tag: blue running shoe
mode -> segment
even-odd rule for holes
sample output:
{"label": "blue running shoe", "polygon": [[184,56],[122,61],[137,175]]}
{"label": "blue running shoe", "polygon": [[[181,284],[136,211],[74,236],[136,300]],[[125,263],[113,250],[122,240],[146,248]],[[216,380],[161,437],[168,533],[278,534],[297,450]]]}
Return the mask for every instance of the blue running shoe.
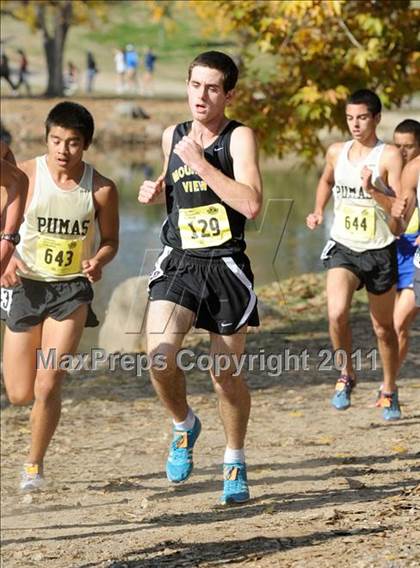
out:
{"label": "blue running shoe", "polygon": [[246,463],[236,463],[232,464],[223,464],[224,480],[224,490],[221,499],[222,504],[235,504],[243,503],[249,500],[250,497],[247,480]]}
{"label": "blue running shoe", "polygon": [[381,396],[379,400],[379,405],[383,410],[383,418],[388,421],[397,420],[401,419],[401,411],[398,398],[398,392],[397,390],[392,393],[387,393],[381,392]]}
{"label": "blue running shoe", "polygon": [[185,481],[190,475],[193,469],[193,447],[201,431],[201,423],[197,415],[192,430],[174,430],[173,435],[173,440],[171,444],[168,459],[166,465],[166,471],[168,480],[174,483],[179,483]]}
{"label": "blue running shoe", "polygon": [[337,381],[335,389],[335,393],[331,401],[332,405],[338,410],[344,410],[350,407],[351,403],[351,392],[355,385],[355,381],[351,376],[347,375],[341,375]]}

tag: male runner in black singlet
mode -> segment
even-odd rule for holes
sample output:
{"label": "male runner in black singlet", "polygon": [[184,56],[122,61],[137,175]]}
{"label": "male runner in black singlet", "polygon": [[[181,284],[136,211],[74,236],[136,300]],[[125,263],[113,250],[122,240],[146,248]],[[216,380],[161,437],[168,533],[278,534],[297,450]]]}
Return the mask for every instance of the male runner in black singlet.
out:
{"label": "male runner in black singlet", "polygon": [[252,130],[225,116],[225,107],[231,101],[238,74],[237,68],[231,58],[220,52],[211,51],[200,55],[190,64],[187,85],[189,104],[193,120],[167,128],[163,134],[162,145],[165,158],[163,173],[156,181],[145,180],[140,189],[139,201],[145,204],[166,202],[167,218],[162,228],[161,239],[164,246],[150,280],[150,302],[147,323],[148,352],[152,358],[158,354],[165,357],[165,368],[152,367],[151,373],[153,384],[160,399],[173,418],[174,432],[166,469],[168,479],[175,483],[187,480],[193,468],[192,450],[201,429],[201,423],[187,403],[185,381],[177,356],[186,333],[194,326],[210,331],[212,361],[225,355],[227,369],[219,372],[213,367],[210,371],[226,436],[223,503],[243,502],[249,499],[244,450],[245,435],[250,411],[250,395],[243,376],[237,372],[233,362],[244,353],[247,326],[259,326],[256,297],[253,288],[253,276],[245,250],[244,229],[246,219],[255,218],[261,208],[262,188],[255,137]]}

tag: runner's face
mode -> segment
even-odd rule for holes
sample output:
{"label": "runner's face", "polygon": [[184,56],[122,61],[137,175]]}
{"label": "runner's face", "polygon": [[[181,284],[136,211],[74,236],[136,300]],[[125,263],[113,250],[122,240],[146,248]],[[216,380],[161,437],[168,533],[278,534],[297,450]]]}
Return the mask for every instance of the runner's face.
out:
{"label": "runner's face", "polygon": [[405,164],[420,154],[420,145],[417,141],[413,133],[405,133],[395,132],[393,137],[395,146],[399,149]]}
{"label": "runner's face", "polygon": [[346,108],[346,119],[349,130],[354,140],[362,142],[369,139],[373,135],[380,120],[380,114],[373,116],[365,104],[349,104]]}
{"label": "runner's face", "polygon": [[59,126],[52,126],[49,132],[47,139],[48,156],[52,159],[54,164],[60,169],[65,170],[70,170],[75,166],[82,161],[84,149],[84,141],[83,137],[79,131],[71,129],[67,129]]}
{"label": "runner's face", "polygon": [[192,115],[194,119],[204,123],[210,122],[211,120],[223,117],[226,105],[229,103],[232,97],[233,91],[225,93],[223,87],[223,72],[203,66],[195,66],[192,70],[190,79],[187,84],[188,100]]}

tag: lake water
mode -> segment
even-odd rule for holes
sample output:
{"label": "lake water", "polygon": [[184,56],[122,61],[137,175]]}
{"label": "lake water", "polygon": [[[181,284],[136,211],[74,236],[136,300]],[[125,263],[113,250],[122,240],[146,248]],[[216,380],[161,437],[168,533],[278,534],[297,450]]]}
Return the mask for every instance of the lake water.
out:
{"label": "lake water", "polygon": [[[288,170],[283,164],[263,161],[262,166],[265,200],[263,210],[258,219],[247,223],[247,251],[253,266],[256,286],[303,273],[321,270],[320,253],[328,235],[328,223],[313,233],[305,225],[305,217],[313,208],[318,172],[301,166],[291,166]],[[147,153],[141,152],[137,155],[120,151],[102,153],[96,150],[91,160],[101,172],[112,177],[117,184],[120,194],[120,216],[121,220],[120,247],[118,255],[105,271],[103,278],[95,287],[95,310],[102,322],[111,295],[116,286],[130,277],[149,274],[160,249],[159,232],[166,213],[163,206],[141,206],[137,201],[138,187],[145,178],[155,179],[160,172],[161,162],[158,148]],[[86,330],[80,348],[86,349],[96,342],[97,330]]]}

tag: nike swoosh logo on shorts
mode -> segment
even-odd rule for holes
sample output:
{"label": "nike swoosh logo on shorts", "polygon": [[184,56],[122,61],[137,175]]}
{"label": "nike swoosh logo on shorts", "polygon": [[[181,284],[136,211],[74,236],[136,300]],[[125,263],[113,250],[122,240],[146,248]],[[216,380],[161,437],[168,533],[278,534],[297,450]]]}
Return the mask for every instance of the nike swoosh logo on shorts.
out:
{"label": "nike swoosh logo on shorts", "polygon": [[214,148],[215,153],[216,152],[220,151],[224,149],[224,147],[217,147],[219,148]]}

